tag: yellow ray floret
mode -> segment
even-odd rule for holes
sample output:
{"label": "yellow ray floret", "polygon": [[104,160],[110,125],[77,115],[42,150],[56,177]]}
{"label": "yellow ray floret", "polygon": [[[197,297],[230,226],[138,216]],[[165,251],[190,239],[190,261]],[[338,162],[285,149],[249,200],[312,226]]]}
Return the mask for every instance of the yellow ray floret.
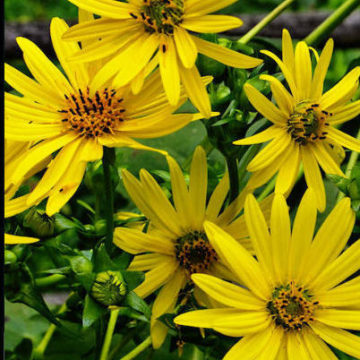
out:
{"label": "yellow ray floret", "polygon": [[[114,235],[114,244],[135,256],[128,270],[146,271],[145,280],[135,291],[140,297],[146,297],[161,287],[153,307],[151,333],[154,347],[160,347],[167,333],[167,329],[161,322],[156,319],[164,313],[173,311],[180,291],[187,284],[191,284],[190,277],[192,273],[206,273],[216,275],[220,277],[231,278],[229,271],[210,244],[204,229],[204,221],[210,220],[217,224],[223,229],[231,234],[246,248],[250,250],[248,234],[243,216],[238,216],[243,207],[246,191],[242,192],[231,204],[225,206],[229,188],[229,178],[227,172],[218,184],[207,202],[207,165],[205,151],[199,146],[194,153],[190,171],[190,180],[188,185],[181,169],[174,159],[169,156],[167,158],[170,171],[173,203],[171,203],[153,177],[145,170],[140,171],[140,181],[126,170],[122,173],[125,187],[133,201],[150,222],[149,230],[145,233],[137,229],[121,228],[116,228]],[[270,211],[271,199],[265,199],[261,205],[267,215]],[[201,302],[206,300],[196,293],[197,300]]]}
{"label": "yellow ray floret", "polygon": [[283,31],[283,53],[282,60],[268,50],[262,52],[275,60],[280,68],[291,91],[291,94],[278,79],[272,76],[262,74],[261,79],[269,82],[276,105],[248,83],[244,87],[248,98],[257,111],[273,124],[264,131],[251,137],[238,140],[233,144],[242,145],[269,142],[248,165],[248,170],[254,173],[250,182],[254,188],[266,182],[277,173],[276,186],[276,192],[287,194],[291,190],[297,177],[301,163],[303,166],[307,185],[315,191],[319,210],[324,211],[326,202],[324,187],[319,165],[325,173],[345,176],[339,166],[339,159],[336,152],[343,147],[360,152],[360,141],[344,133],[335,127],[360,115],[360,100],[350,102],[359,85],[360,67],[356,67],[347,74],[340,82],[327,92],[323,93],[324,82],[333,51],[333,40],[328,40],[319,58],[314,71],[312,69],[309,46],[304,42],[299,42],[294,51],[288,30]]}
{"label": "yellow ray floret", "polygon": [[270,230],[269,230],[259,205],[253,195],[248,195],[245,202],[245,218],[256,259],[240,243],[218,226],[210,222],[205,222],[204,228],[210,244],[216,252],[220,260],[227,264],[234,277],[232,283],[207,274],[193,274],[191,278],[195,284],[210,297],[222,304],[221,308],[193,311],[179,315],[174,320],[176,324],[181,325],[213,329],[225,335],[242,338],[228,352],[223,359],[227,360],[248,359],[284,360],[303,359],[336,359],[328,344],[356,358],[360,358],[360,337],[346,330],[360,330],[360,318],[359,275],[347,282],[346,280],[360,269],[360,239],[344,250],[355,222],[355,215],[350,206],[350,198],[345,198],[336,206],[314,236],[317,211],[314,192],[310,188],[305,194],[297,211],[292,230],[287,205],[282,194],[275,195],[271,212]]}
{"label": "yellow ray floret", "polygon": [[[146,146],[134,140],[134,138],[152,138],[169,134],[202,117],[200,114],[179,113],[173,114],[178,107],[169,104],[159,84],[160,72],[152,72],[152,67],[146,70],[147,79],[144,83],[141,95],[134,95],[131,91],[131,86],[117,87],[105,82],[99,87],[95,86],[93,80],[102,68],[102,61],[95,61],[88,64],[68,62],[68,58],[81,49],[77,43],[61,40],[68,27],[64,21],[55,17],[51,23],[50,32],[55,51],[66,76],[52,63],[35,44],[24,38],[16,39],[23,52],[25,61],[35,80],[31,79],[9,65],[5,64],[5,80],[24,97],[20,97],[6,92],[5,97],[5,110],[6,114],[5,137],[14,141],[35,142],[7,180],[11,183],[16,183],[29,171],[56,152],[57,154],[48,165],[47,170],[27,200],[27,205],[38,204],[43,198],[49,197],[46,210],[49,215],[56,213],[71,197],[76,191],[82,180],[87,162],[101,159],[103,155],[103,146],[112,147],[126,147],[163,152]],[[179,106],[185,102],[187,98],[182,87],[179,87]],[[98,44],[98,39],[83,42],[83,49]],[[211,81],[211,77],[198,78],[205,85]]]}
{"label": "yellow ray floret", "polygon": [[121,86],[131,81],[135,82],[144,77],[143,70],[151,60],[160,66],[162,82],[168,99],[171,104],[175,105],[179,102],[180,96],[179,88],[182,83],[192,102],[206,118],[210,117],[211,107],[209,99],[195,64],[198,52],[208,56],[227,65],[239,68],[252,68],[257,66],[263,61],[203,40],[187,32],[210,33],[215,33],[242,26],[242,21],[235,17],[223,15],[208,15],[235,2],[235,0],[216,1],[212,0],[197,1],[189,0],[130,0],[126,3],[120,3],[114,0],[68,0],[80,8],[96,13],[101,18],[74,26],[64,35],[64,39],[80,41],[102,37],[96,48],[84,49],[74,54],[70,60],[75,61],[88,61],[92,59],[112,55],[113,58],[96,77],[95,81],[101,83],[115,76],[113,82],[114,86]]}

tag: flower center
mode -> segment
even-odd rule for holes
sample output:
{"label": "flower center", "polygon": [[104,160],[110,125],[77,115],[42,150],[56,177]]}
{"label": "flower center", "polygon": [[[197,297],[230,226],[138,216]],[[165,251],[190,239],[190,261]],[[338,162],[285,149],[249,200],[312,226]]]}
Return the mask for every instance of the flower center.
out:
{"label": "flower center", "polygon": [[211,246],[207,238],[206,234],[202,232],[194,231],[182,237],[177,239],[175,248],[176,252],[176,257],[180,264],[186,271],[190,275],[194,273],[203,272],[209,269],[212,262],[217,261],[217,256],[215,250]]}
{"label": "flower center", "polygon": [[78,93],[73,94],[69,97],[64,95],[67,102],[67,108],[58,111],[66,116],[62,120],[67,128],[75,131],[88,138],[92,138],[101,136],[105,134],[113,133],[115,128],[124,120],[124,114],[125,110],[123,106],[121,106],[123,99],[117,96],[114,89],[108,90],[107,88],[102,91],[96,91],[95,96],[90,96],[88,87],[85,92],[79,89]]}
{"label": "flower center", "polygon": [[158,32],[159,33],[163,33],[167,35],[173,34],[174,25],[175,26],[181,23],[184,12],[184,0],[143,0],[143,5],[141,8],[140,15],[136,15],[130,12],[130,15],[144,24],[145,30],[150,33]]}
{"label": "flower center", "polygon": [[300,331],[303,327],[305,325],[314,320],[313,313],[319,302],[313,300],[313,296],[309,294],[309,291],[291,281],[289,284],[279,286],[273,291],[272,298],[267,304],[267,309],[269,310],[276,325],[281,325],[286,330],[296,330]]}
{"label": "flower center", "polygon": [[313,142],[317,140],[322,140],[326,139],[327,132],[326,131],[326,127],[330,124],[326,121],[333,114],[321,109],[319,104],[306,101],[300,103],[296,106],[294,111],[287,123],[287,131],[299,145],[305,145],[309,142]]}

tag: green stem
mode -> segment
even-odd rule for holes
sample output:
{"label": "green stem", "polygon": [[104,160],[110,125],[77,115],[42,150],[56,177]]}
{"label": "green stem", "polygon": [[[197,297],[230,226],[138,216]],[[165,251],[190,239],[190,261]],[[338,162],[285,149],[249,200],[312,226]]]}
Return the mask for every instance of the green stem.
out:
{"label": "green stem", "polygon": [[113,215],[114,211],[113,190],[110,167],[111,165],[111,158],[113,150],[106,147],[104,147],[104,153],[102,163],[103,161],[104,183],[104,191],[106,204],[105,205],[106,230],[105,244],[107,252],[110,253],[111,251],[113,239],[114,222]]}
{"label": "green stem", "polygon": [[[47,347],[56,329],[56,325],[52,324],[51,324],[45,334],[41,341],[33,351],[32,355],[32,359],[37,360],[45,359],[44,358],[44,354]],[[58,315],[66,310],[66,303],[64,303],[60,308],[58,312]]]}
{"label": "green stem", "polygon": [[239,43],[246,44],[264,28],[271,22],[279,16],[286,8],[292,4],[295,0],[285,0],[266,16],[254,27],[238,40]]}
{"label": "green stem", "polygon": [[[351,155],[350,156],[349,161],[346,167],[345,174],[347,178],[349,178],[351,174],[353,168],[356,164],[360,154],[358,153],[360,152],[352,151]],[[345,194],[341,191],[339,191],[336,203],[338,203],[341,199],[345,197]],[[360,130],[359,130],[356,138],[359,140],[360,140]]]}
{"label": "green stem", "polygon": [[148,337],[134,349],[126,355],[119,360],[130,360],[134,359],[134,358],[148,347],[151,345],[151,338],[150,336]]}
{"label": "green stem", "polygon": [[238,166],[237,159],[234,157],[226,157],[226,161],[229,175],[230,188],[229,193],[229,203],[236,199],[239,193],[239,183]]}
{"label": "green stem", "polygon": [[117,310],[112,310],[110,314],[110,318],[108,323],[104,341],[100,357],[100,360],[108,360],[108,355],[110,348],[112,338],[116,323],[119,311],[119,309],[115,309]]}
{"label": "green stem", "polygon": [[275,176],[266,186],[257,199],[259,202],[266,198],[274,189],[276,184],[276,181],[277,177]]}
{"label": "green stem", "polygon": [[317,45],[320,41],[326,37],[348,16],[360,5],[360,0],[347,0],[322,23],[309,35],[306,37],[305,42],[310,45]]}
{"label": "green stem", "polygon": [[58,274],[54,274],[49,276],[35,279],[35,283],[37,287],[45,287],[56,284],[60,282],[65,279],[66,279],[66,276],[64,275]]}

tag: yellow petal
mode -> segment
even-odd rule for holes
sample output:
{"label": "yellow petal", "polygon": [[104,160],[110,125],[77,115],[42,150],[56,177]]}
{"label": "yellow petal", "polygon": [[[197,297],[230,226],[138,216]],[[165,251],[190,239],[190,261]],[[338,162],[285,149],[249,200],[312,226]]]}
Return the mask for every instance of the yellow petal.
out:
{"label": "yellow petal", "polygon": [[144,282],[137,287],[134,291],[137,295],[143,298],[147,297],[149,295],[155,291],[170,280],[173,276],[178,267],[178,263],[174,259],[169,257],[166,261],[162,262],[155,268],[145,273],[145,278]]}
{"label": "yellow petal", "polygon": [[324,324],[334,327],[347,329],[354,330],[360,330],[360,310],[351,310],[329,309],[318,309],[315,313],[316,320],[321,322]]}
{"label": "yellow petal", "polygon": [[50,32],[53,46],[56,53],[58,59],[68,78],[72,85],[76,89],[85,89],[89,82],[89,76],[85,67],[82,63],[69,63],[68,60],[74,53],[80,50],[79,45],[75,42],[66,42],[62,39],[62,35],[68,30],[68,26],[65,21],[59,18],[53,18],[50,25]]}
{"label": "yellow petal", "polygon": [[275,190],[276,193],[287,194],[291,191],[294,185],[296,180],[299,173],[300,161],[300,153],[299,146],[295,143],[291,141],[289,148],[289,153],[288,155],[280,167],[276,181],[276,185]]}
{"label": "yellow petal", "polygon": [[[355,220],[355,216],[353,211],[350,206],[350,198],[345,198],[341,201],[340,201],[328,216],[318,231],[312,243],[311,248],[307,257],[307,265],[304,267],[308,269],[307,280],[315,285],[311,280],[316,278],[318,275],[323,276],[321,274],[326,266],[336,259],[336,258],[344,248],[351,234]],[[342,222],[338,222],[340,218]],[[319,280],[315,280],[317,283]]]}
{"label": "yellow petal", "polygon": [[5,233],[4,236],[5,245],[23,244],[27,244],[37,242],[39,241],[39,239],[31,237],[21,236],[9,234]]}
{"label": "yellow petal", "polygon": [[136,9],[129,4],[111,0],[68,0],[72,3],[80,8],[84,9],[95,14],[110,18],[117,19],[124,19],[131,18],[130,13]]}
{"label": "yellow petal", "polygon": [[[323,169],[325,173],[330,174],[334,174],[346,177],[346,176],[342,171],[331,155],[329,153],[322,142],[315,142],[312,147],[314,153],[316,158],[320,165]],[[360,143],[359,141],[359,145],[360,147]]]}
{"label": "yellow petal", "polygon": [[300,280],[305,260],[312,242],[317,216],[316,200],[314,192],[309,188],[305,193],[299,205],[294,221],[292,232],[292,238],[289,247],[289,277],[292,279]]}
{"label": "yellow petal", "polygon": [[279,283],[283,283],[287,279],[288,261],[288,248],[291,236],[290,221],[288,208],[284,196],[280,194],[275,194],[272,206],[271,215],[271,241],[274,271]]}
{"label": "yellow petal", "polygon": [[25,122],[17,121],[11,118],[6,121],[5,126],[5,133],[7,138],[10,139],[20,141],[38,141],[58,136],[64,133],[64,126],[60,122],[56,124],[38,124],[30,122]]}
{"label": "yellow petal", "polygon": [[360,114],[360,100],[359,100],[352,102],[344,106],[339,110],[333,116],[329,118],[329,123],[330,121],[331,125],[336,125],[341,124],[352,119],[356,117]]}
{"label": "yellow petal", "polygon": [[342,351],[347,354],[356,358],[360,358],[360,337],[349,332],[344,330],[332,327],[322,324],[318,322],[314,322],[310,324],[310,325],[314,332],[318,335],[325,341],[332,346]]}
{"label": "yellow petal", "polygon": [[5,218],[11,217],[20,213],[24,211],[30,207],[31,205],[27,205],[29,194],[28,194],[13,199],[4,201],[4,214]]}
{"label": "yellow petal", "polygon": [[185,17],[192,16],[197,16],[210,13],[215,12],[230,5],[235,2],[237,1],[235,0],[207,0],[206,3],[201,1],[195,0],[187,0],[185,3]]}
{"label": "yellow petal", "polygon": [[[165,261],[166,261],[167,257],[167,255],[165,255],[157,253],[146,253],[148,254],[135,255],[127,270],[132,271],[143,271],[150,270],[158,266],[160,262]],[[115,239],[114,243],[116,244],[116,242],[119,237],[117,233],[117,229],[116,227],[114,235]]]}
{"label": "yellow petal", "polygon": [[165,313],[169,313],[173,311],[175,305],[180,291],[186,282],[185,275],[183,269],[178,269],[175,273],[170,281],[162,287],[154,302],[152,309],[151,329],[151,333],[152,343],[155,350],[160,347],[164,341],[167,333],[168,327],[167,329],[166,325],[156,319]]}
{"label": "yellow petal", "polygon": [[261,265],[263,265],[265,272],[269,272],[271,278],[274,274],[274,273],[270,235],[268,230],[268,226],[258,203],[254,196],[251,194],[249,194],[246,199],[245,206],[245,219],[247,228],[257,257]]}
{"label": "yellow petal", "polygon": [[191,278],[197,286],[198,286],[207,294],[217,301],[229,307],[233,307],[238,309],[247,310],[260,310],[264,308],[264,302],[255,297],[252,293],[245,289],[241,287],[213,276],[205,274],[193,274]]}
{"label": "yellow petal", "polygon": [[314,155],[310,148],[306,146],[301,146],[300,149],[301,156],[303,163],[306,182],[309,188],[313,190],[316,196],[317,200],[317,205],[320,212],[324,211],[326,206],[326,199],[325,190],[322,177],[320,171],[320,170]]}
{"label": "yellow petal", "polygon": [[291,95],[281,82],[276,78],[274,76],[266,75],[261,75],[259,79],[267,81],[270,83],[271,90],[274,98],[278,106],[283,112],[289,116],[292,114],[294,106],[294,101]]}
{"label": "yellow petal", "polygon": [[349,276],[356,272],[360,266],[358,261],[360,254],[360,241],[358,240],[345,251],[335,260],[327,266],[324,269],[317,278],[313,281],[312,285],[317,291],[329,289],[345,280]]}
{"label": "yellow petal", "polygon": [[210,221],[215,221],[219,213],[228,193],[229,189],[229,175],[227,171],[214,190],[209,200],[206,210],[206,218]]}
{"label": "yellow petal", "polygon": [[295,78],[298,91],[298,95],[300,99],[308,99],[310,95],[311,88],[312,74],[312,67],[309,49],[304,41],[300,41],[297,45],[295,51]]}
{"label": "yellow petal", "polygon": [[164,236],[157,236],[146,233],[136,229],[117,227],[114,232],[114,244],[127,252],[132,254],[136,254],[143,253],[149,251],[172,256],[175,254],[175,250],[174,245],[168,237]]}
{"label": "yellow petal", "polygon": [[202,147],[198,146],[195,150],[191,164],[190,175],[189,194],[191,203],[195,216],[192,221],[193,229],[201,230],[205,216],[206,203],[207,187],[207,181],[208,175],[207,168],[206,153]]}
{"label": "yellow petal", "polygon": [[283,29],[282,36],[282,57],[284,65],[292,72],[295,70],[295,56],[292,41],[290,34],[287,29]]}
{"label": "yellow petal", "polygon": [[237,140],[232,143],[235,145],[246,145],[257,144],[269,141],[283,133],[283,129],[279,127],[275,126],[270,126],[270,127],[263,131],[255,135],[253,135],[249,137]]}
{"label": "yellow petal", "polygon": [[329,39],[326,44],[322,52],[315,70],[313,80],[312,79],[310,98],[317,99],[321,97],[323,90],[324,81],[327,73],[328,68],[330,64],[334,46],[334,43],[332,39]]}
{"label": "yellow petal", "polygon": [[289,145],[291,141],[291,137],[284,131],[283,133],[275,138],[268,144],[252,159],[247,168],[248,171],[253,172],[260,170],[276,162],[278,157],[286,157],[289,153]]}
{"label": "yellow petal", "polygon": [[343,146],[351,150],[358,152],[360,152],[360,140],[357,139],[333,127],[329,127],[327,137],[334,142]]}
{"label": "yellow petal", "polygon": [[307,350],[306,345],[305,345],[303,336],[299,333],[291,332],[290,330],[290,332],[286,334],[287,340],[287,351],[288,359],[295,360],[312,360]]}
{"label": "yellow petal", "polygon": [[182,83],[191,101],[196,108],[203,114],[205,118],[211,118],[211,106],[208,94],[207,93],[206,88],[201,79],[200,75],[195,65],[192,69],[187,69],[179,64],[180,65],[179,69]]}
{"label": "yellow petal", "polygon": [[199,52],[204,55],[214,59],[226,65],[237,68],[242,68],[244,69],[253,68],[261,64],[263,60],[252,57],[239,53],[235,51],[199,38],[195,36],[191,36]]}
{"label": "yellow petal", "polygon": [[211,244],[220,258],[234,273],[245,285],[248,288],[257,296],[263,299],[267,299],[270,293],[270,288],[258,263],[238,242],[216,225],[209,222],[205,222],[204,227],[207,235]]}
{"label": "yellow petal", "polygon": [[187,31],[181,27],[177,26],[174,29],[174,38],[178,55],[182,63],[185,68],[190,69],[194,67],[197,56],[197,48],[193,40],[193,39]]}
{"label": "yellow petal", "polygon": [[359,83],[360,67],[356,67],[349,72],[346,76],[333,87],[322,96],[320,100],[321,105],[323,109],[328,109],[334,105],[338,105],[345,102],[343,99],[346,99],[348,93],[352,94],[354,86],[357,88]]}
{"label": "yellow petal", "polygon": [[235,28],[240,27],[243,23],[243,21],[233,16],[223,15],[206,15],[204,16],[192,17],[188,17],[184,19],[184,20],[181,24],[181,26],[188,30],[201,33],[216,33],[221,32]]}
{"label": "yellow petal", "polygon": [[281,111],[269,100],[255,88],[247,82],[244,86],[244,90],[249,100],[256,110],[262,114],[265,118],[269,120],[276,125],[283,126],[287,124],[288,118],[285,114]]}
{"label": "yellow petal", "polygon": [[168,98],[171,105],[175,105],[179,102],[180,96],[180,78],[175,47],[171,38],[169,41],[165,35],[162,39],[163,42],[160,46],[159,55],[159,62],[160,70],[163,86]]}
{"label": "yellow petal", "polygon": [[303,339],[309,354],[310,354],[312,360],[321,360],[325,359],[330,360],[336,360],[338,359],[332,351],[319,336],[315,334],[311,331],[304,331],[303,334]]}

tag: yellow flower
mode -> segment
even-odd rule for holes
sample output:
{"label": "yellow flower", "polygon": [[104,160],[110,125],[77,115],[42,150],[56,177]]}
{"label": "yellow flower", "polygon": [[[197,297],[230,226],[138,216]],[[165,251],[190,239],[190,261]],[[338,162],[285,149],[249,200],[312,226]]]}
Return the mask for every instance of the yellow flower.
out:
{"label": "yellow flower", "polygon": [[282,61],[269,51],[261,51],[266,55],[275,60],[279,66],[291,91],[291,95],[287,90],[274,76],[262,75],[261,79],[269,81],[276,106],[252,86],[245,84],[245,91],[251,103],[263,116],[272,122],[272,126],[262,132],[251,137],[239,140],[233,143],[239,145],[245,145],[272,141],[248,164],[248,170],[254,173],[251,182],[256,187],[266,182],[278,172],[276,183],[276,192],[286,193],[292,189],[299,171],[299,165],[303,164],[306,181],[309,187],[315,191],[319,210],[323,212],[326,202],[325,191],[319,165],[326,173],[345,176],[339,166],[337,150],[343,146],[355,151],[360,151],[360,141],[338,130],[337,126],[357,116],[360,112],[360,100],[348,103],[357,90],[359,83],[360,67],[356,67],[349,73],[333,88],[323,94],[323,84],[331,58],[333,50],[333,40],[328,41],[317,61],[317,65],[313,73],[311,64],[310,49],[306,43],[302,41],[298,43],[294,52],[291,38],[287,30],[283,31],[283,57]]}
{"label": "yellow flower", "polygon": [[[226,173],[215,189],[206,206],[207,188],[207,169],[206,154],[202,148],[198,147],[194,153],[190,173],[190,182],[188,187],[179,165],[171,157],[167,157],[170,170],[173,205],[169,201],[160,187],[152,176],[145,170],[140,171],[140,181],[128,172],[123,170],[124,185],[135,204],[150,221],[150,225],[147,233],[135,229],[115,228],[114,243],[125,251],[136,255],[130,265],[129,270],[146,271],[145,280],[135,291],[139,296],[145,298],[156,290],[161,288],[153,305],[151,327],[152,342],[155,348],[161,345],[167,333],[167,327],[156,319],[163,314],[172,312],[176,304],[177,298],[179,293],[189,281],[192,273],[209,273],[228,278],[231,275],[210,245],[204,231],[203,224],[205,220],[211,220],[232,235],[248,249],[251,249],[243,216],[237,217],[242,208],[246,193],[242,194],[221,212],[222,207],[227,196],[229,188],[229,179]],[[206,301],[199,292],[195,292],[195,296],[200,303]],[[264,208],[269,208],[270,201],[266,200],[263,204]]]}
{"label": "yellow flower", "polygon": [[87,23],[73,26],[63,38],[78,41],[86,39],[102,38],[101,42],[97,45],[81,51],[74,55],[71,60],[84,62],[112,54],[113,58],[95,77],[94,82],[100,84],[114,76],[113,86],[122,86],[133,80],[135,91],[139,91],[146,72],[146,66],[155,67],[159,64],[162,81],[169,102],[174,106],[178,103],[180,96],[180,82],[184,86],[192,102],[205,117],[210,118],[211,106],[204,84],[200,81],[200,76],[195,64],[198,52],[210,57],[227,65],[239,68],[252,68],[258,66],[262,61],[209,42],[189,34],[188,30],[200,33],[215,33],[242,26],[242,21],[235,17],[223,15],[208,15],[237,1],[235,0],[130,0],[126,3],[113,0],[68,0],[79,7],[97,14],[103,17]]}
{"label": "yellow flower", "polygon": [[[203,117],[198,114],[173,114],[177,107],[169,105],[159,85],[159,74],[155,71],[144,85],[141,95],[132,95],[129,86],[123,88],[107,86],[95,87],[92,81],[102,63],[80,64],[70,64],[66,59],[79,50],[78,44],[60,40],[68,28],[64,21],[55,17],[51,23],[50,31],[53,45],[59,61],[67,77],[47,58],[35,44],[24,38],[16,39],[23,52],[25,61],[36,81],[31,79],[9,65],[5,64],[5,79],[10,85],[25,96],[21,97],[6,93],[5,98],[7,120],[5,126],[5,138],[20,141],[31,141],[36,142],[14,172],[10,180],[16,182],[36,164],[55,152],[58,152],[40,181],[27,200],[30,205],[36,203],[49,196],[46,209],[48,216],[56,213],[73,195],[82,181],[87,162],[101,159],[103,155],[103,146],[112,147],[124,146],[133,148],[158,151],[136,142],[133,138],[152,138],[162,136],[178,130],[192,121]],[[180,104],[186,101],[186,97],[182,91]],[[205,77],[201,81],[208,82],[210,77]]]}
{"label": "yellow flower", "polygon": [[175,324],[213,329],[228,336],[242,337],[225,356],[223,360],[252,359],[276,360],[313,359],[337,359],[325,342],[356,358],[360,358],[360,337],[342,329],[360,330],[360,299],[359,294],[360,276],[344,282],[349,277],[360,269],[360,239],[343,252],[351,233],[356,217],[351,209],[349,197],[344,199],[333,209],[313,239],[317,211],[313,192],[310,188],[305,194],[298,209],[291,233],[288,207],[282,194],[276,194],[272,205],[270,233],[262,213],[254,197],[250,194],[245,200],[245,218],[255,252],[256,259],[236,240],[216,225],[209,222],[205,223],[205,230],[211,244],[221,260],[227,264],[243,287],[206,274],[194,274],[191,279],[206,293],[225,306],[225,308],[200,310],[186,313],[175,318]]}
{"label": "yellow flower", "polygon": [[[6,140],[4,150],[5,155],[4,160],[4,214],[6,218],[14,216],[24,211],[30,207],[27,203],[27,201],[29,194],[14,198],[13,198],[23,181],[33,175],[33,173],[46,166],[46,163],[43,163],[38,167],[27,174],[15,184],[9,181],[19,162],[24,156],[30,147],[30,143],[19,142]],[[13,235],[5,233],[4,241],[6,245],[22,243],[32,243],[38,241],[38,239],[31,237]]]}

